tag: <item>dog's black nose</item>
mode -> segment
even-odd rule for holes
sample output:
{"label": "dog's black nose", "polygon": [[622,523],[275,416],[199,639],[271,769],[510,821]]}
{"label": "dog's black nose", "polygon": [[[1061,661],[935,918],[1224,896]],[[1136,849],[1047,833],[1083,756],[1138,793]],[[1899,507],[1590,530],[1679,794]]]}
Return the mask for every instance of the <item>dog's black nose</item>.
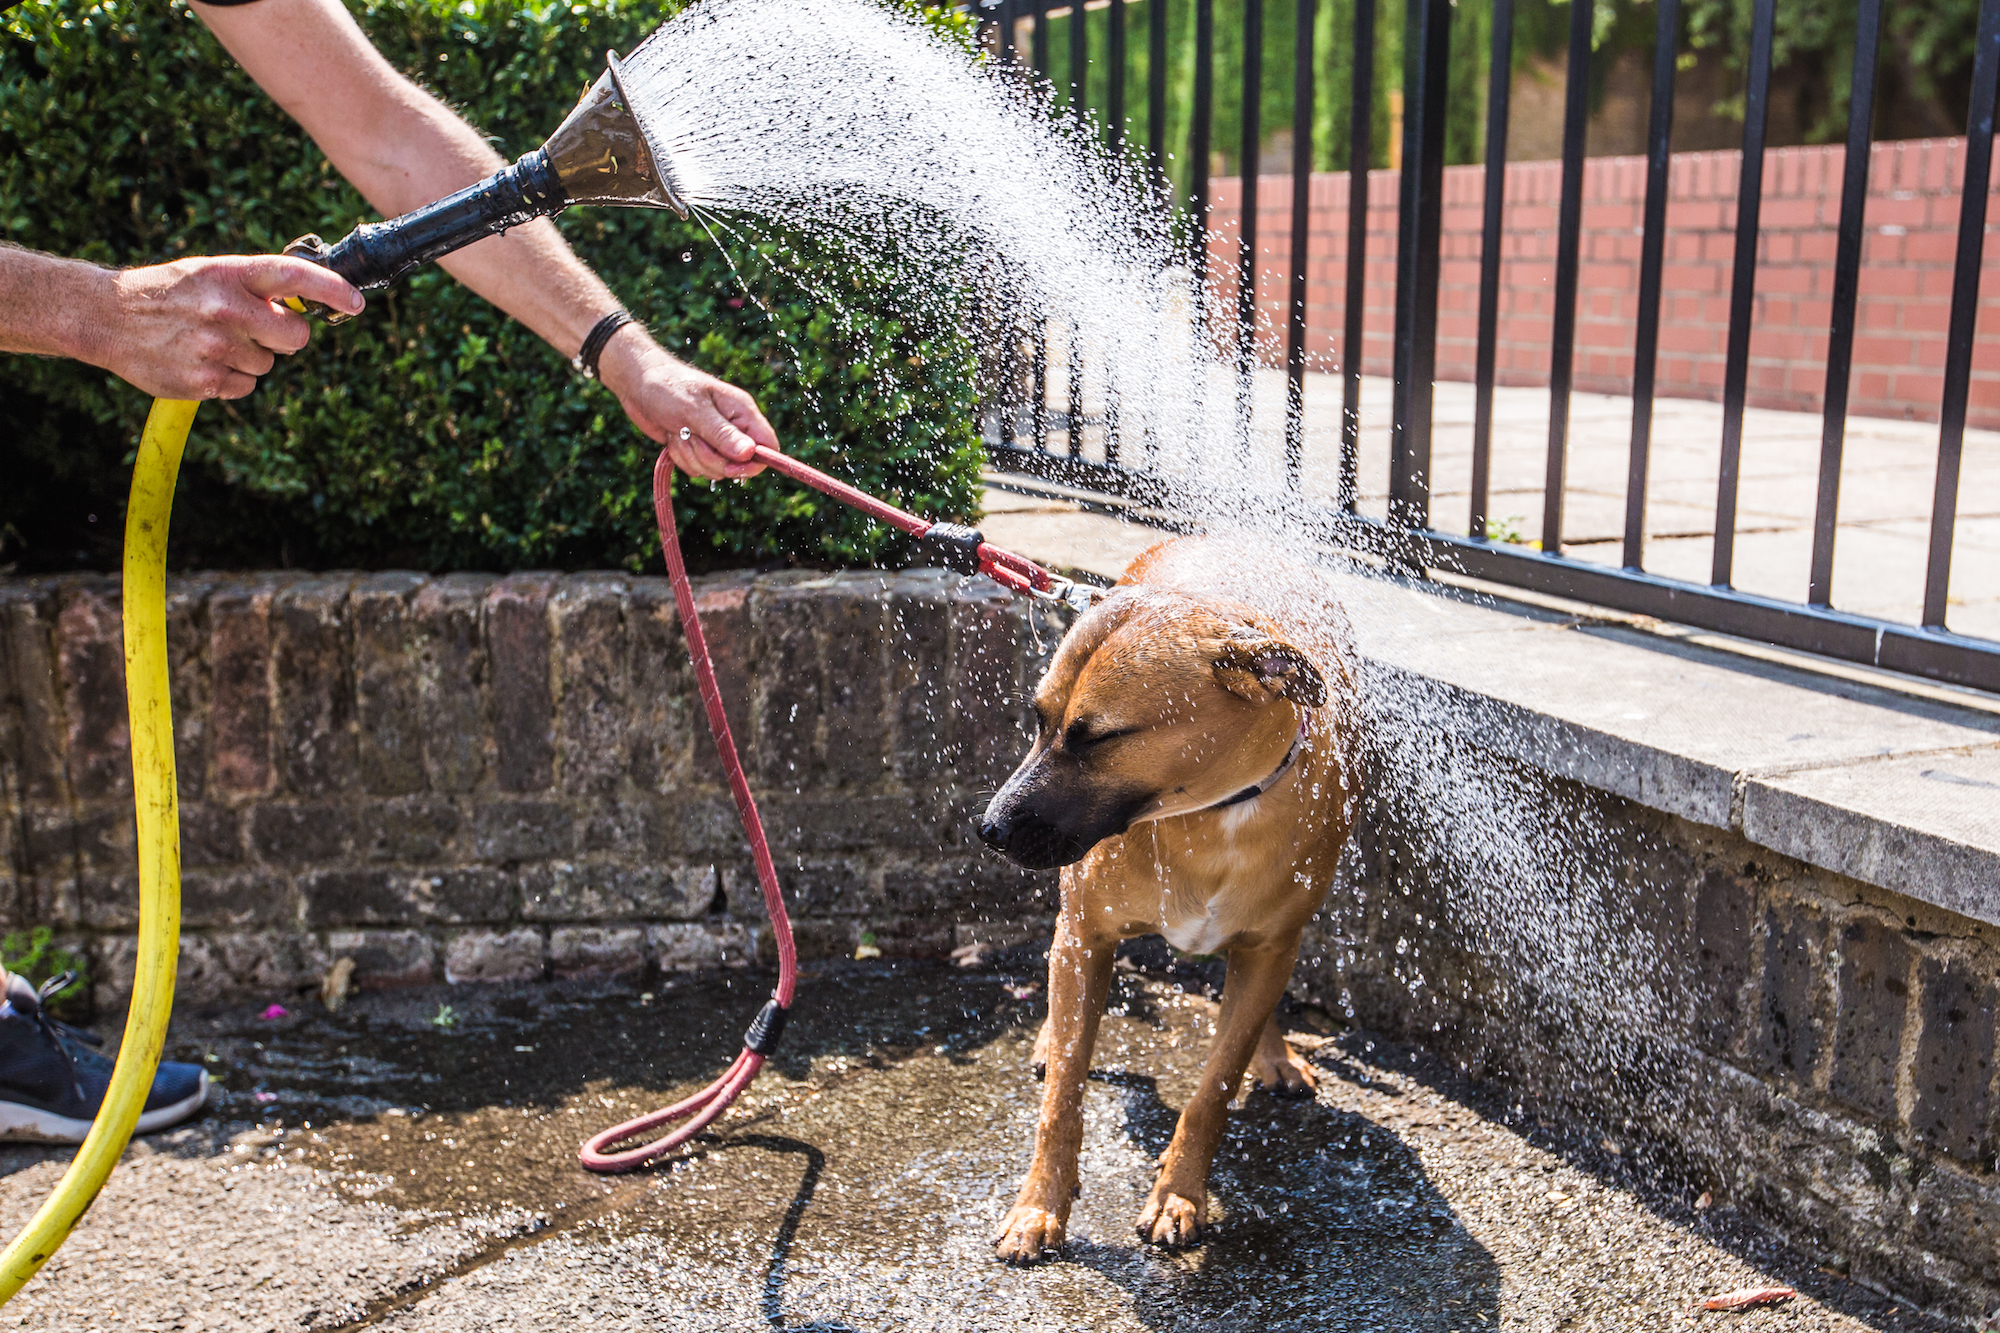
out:
{"label": "dog's black nose", "polygon": [[978,826],[978,832],[980,839],[993,849],[1005,853],[1008,836],[1006,823],[988,818],[981,820]]}
{"label": "dog's black nose", "polygon": [[1024,867],[1032,869],[1050,869],[1069,864],[1080,858],[1089,845],[1063,832],[1052,823],[1032,813],[1017,812],[981,820],[978,834],[986,844]]}

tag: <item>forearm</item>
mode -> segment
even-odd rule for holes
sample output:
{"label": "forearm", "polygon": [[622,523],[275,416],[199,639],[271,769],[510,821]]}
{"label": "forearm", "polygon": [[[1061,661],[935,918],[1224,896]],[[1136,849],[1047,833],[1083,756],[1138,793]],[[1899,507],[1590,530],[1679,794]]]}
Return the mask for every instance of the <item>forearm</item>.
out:
{"label": "forearm", "polygon": [[[439,262],[451,275],[535,332],[566,357],[575,354],[592,325],[618,303],[606,287],[574,254],[551,221],[542,219],[468,246]],[[344,142],[328,148],[329,159],[385,217],[394,217],[485,178],[505,164],[485,139],[436,100],[399,77],[401,95],[387,101],[386,123],[369,140],[387,152],[363,152]]]}
{"label": "forearm", "polygon": [[[504,164],[488,143],[436,99],[394,70],[368,42],[340,0],[260,0],[234,7],[195,3],[195,11],[258,83],[301,124],[329,159],[384,216],[393,217],[479,181]],[[756,444],[776,447],[777,438],[749,395],[674,359],[635,326],[615,333],[600,360],[601,376],[640,431],[667,445],[677,467],[704,477],[751,476],[760,466],[749,460]],[[611,293],[570,250],[550,221],[543,219],[467,247],[442,262],[455,277],[540,335],[564,356],[575,356],[591,327],[617,305]]]}
{"label": "forearm", "polygon": [[[392,218],[485,178],[505,164],[489,143],[441,102],[396,70],[372,47],[339,0],[261,0],[234,8],[197,5],[195,9],[235,58],[311,136],[330,161],[384,217]],[[607,289],[573,254],[550,221],[540,220],[467,247],[442,262],[449,273],[539,334],[565,356],[574,355],[592,324],[617,304]]]}
{"label": "forearm", "polygon": [[101,364],[94,355],[90,330],[103,327],[102,313],[114,287],[115,274],[99,266],[0,243],[0,351],[72,358]]}

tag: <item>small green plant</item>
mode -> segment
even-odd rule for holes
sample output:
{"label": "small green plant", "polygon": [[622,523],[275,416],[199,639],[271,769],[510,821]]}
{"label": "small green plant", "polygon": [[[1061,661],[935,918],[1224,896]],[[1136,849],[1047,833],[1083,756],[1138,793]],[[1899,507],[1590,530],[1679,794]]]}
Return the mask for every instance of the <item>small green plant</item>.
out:
{"label": "small green plant", "polygon": [[437,1012],[429,1021],[432,1025],[441,1029],[450,1029],[456,1027],[460,1017],[454,1007],[449,1004],[440,1004]]}
{"label": "small green plant", "polygon": [[51,978],[66,972],[74,972],[74,980],[50,998],[50,1009],[67,1008],[82,1001],[88,992],[87,962],[83,957],[55,944],[52,927],[38,926],[26,932],[12,932],[0,938],[0,969],[20,975],[37,987]]}
{"label": "small green plant", "polygon": [[1525,519],[1522,515],[1510,515],[1502,518],[1489,518],[1486,522],[1486,535],[1489,540],[1515,545],[1531,545],[1521,526]]}

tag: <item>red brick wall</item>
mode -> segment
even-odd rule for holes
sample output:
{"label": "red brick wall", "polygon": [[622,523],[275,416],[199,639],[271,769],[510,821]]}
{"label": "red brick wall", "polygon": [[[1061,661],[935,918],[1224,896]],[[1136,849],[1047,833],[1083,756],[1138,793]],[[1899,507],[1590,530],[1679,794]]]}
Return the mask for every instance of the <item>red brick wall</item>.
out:
{"label": "red brick wall", "polygon": [[[1879,143],[1873,150],[1850,404],[1856,415],[1937,419],[1964,153],[1960,139]],[[1749,387],[1752,405],[1811,411],[1821,407],[1844,151],[1843,146],[1774,149],[1767,155]],[[1657,392],[1662,396],[1718,399],[1722,386],[1740,152],[1678,153],[1672,163]],[[1587,163],[1575,378],[1578,390],[1630,393],[1645,170],[1643,157],[1606,157]],[[1528,162],[1508,165],[1497,365],[1501,384],[1537,386],[1548,383],[1560,163]],[[1445,171],[1438,378],[1473,378],[1484,169],[1466,165]],[[1313,177],[1308,288],[1308,344],[1314,369],[1338,369],[1345,287],[1347,176],[1328,172]],[[1364,371],[1385,376],[1391,367],[1397,174],[1371,173]],[[1260,304],[1266,360],[1282,365],[1284,302],[1290,254],[1290,178],[1271,175],[1259,187]],[[1972,425],[2000,428],[2000,247],[1988,241],[1970,403]],[[1211,279],[1221,309],[1233,309],[1240,181],[1216,179]]]}

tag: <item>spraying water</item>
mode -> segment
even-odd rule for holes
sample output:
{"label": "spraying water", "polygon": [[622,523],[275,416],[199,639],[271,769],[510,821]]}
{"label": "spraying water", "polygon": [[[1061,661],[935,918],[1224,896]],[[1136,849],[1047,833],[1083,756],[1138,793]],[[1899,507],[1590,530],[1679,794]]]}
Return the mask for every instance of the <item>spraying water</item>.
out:
{"label": "spraying water", "polygon": [[[1117,405],[1128,437],[1149,440],[1151,465],[1181,479],[1189,496],[1212,492],[1226,465],[1197,445],[1229,429],[1228,368],[1194,331],[1195,293],[1167,210],[1135,168],[1052,116],[1039,88],[981,66],[963,47],[908,17],[858,0],[713,0],[672,20],[628,58],[628,88],[667,151],[687,202],[712,223],[754,214],[841,244],[876,265],[893,255],[909,299],[928,316],[958,326],[968,307],[1015,312],[1024,325],[1050,329],[1058,377],[1072,365],[1089,377],[1089,397]],[[1225,472],[1240,485],[1240,460],[1229,458]]]}
{"label": "spraying water", "polygon": [[[857,0],[708,0],[668,23],[628,58],[627,87],[651,131],[668,150],[684,196],[712,227],[747,226],[760,217],[834,241],[865,263],[894,265],[910,301],[932,319],[963,324],[967,307],[1017,311],[1087,385],[1174,490],[1170,504],[1215,533],[1253,523],[1266,556],[1283,547],[1303,564],[1322,564],[1336,534],[1324,512],[1283,498],[1282,450],[1239,448],[1233,369],[1199,331],[1201,300],[1166,208],[1133,167],[1053,116],[1043,90],[1001,73],[912,17]],[[1451,920],[1402,924],[1391,971],[1415,998],[1432,989],[1461,1009],[1517,1018],[1584,1080],[1631,1076],[1647,1065],[1677,1000],[1653,932],[1627,908],[1645,892],[1619,872],[1588,810],[1494,756],[1495,728],[1516,725],[1479,701],[1384,667],[1364,667],[1371,803],[1406,841],[1399,870],[1383,874],[1390,895],[1427,880]],[[1375,582],[1342,578],[1362,655],[1403,616]],[[1426,936],[1439,929],[1492,965],[1479,977],[1440,978],[1427,969]],[[1335,886],[1335,936],[1351,935],[1375,905]]]}

